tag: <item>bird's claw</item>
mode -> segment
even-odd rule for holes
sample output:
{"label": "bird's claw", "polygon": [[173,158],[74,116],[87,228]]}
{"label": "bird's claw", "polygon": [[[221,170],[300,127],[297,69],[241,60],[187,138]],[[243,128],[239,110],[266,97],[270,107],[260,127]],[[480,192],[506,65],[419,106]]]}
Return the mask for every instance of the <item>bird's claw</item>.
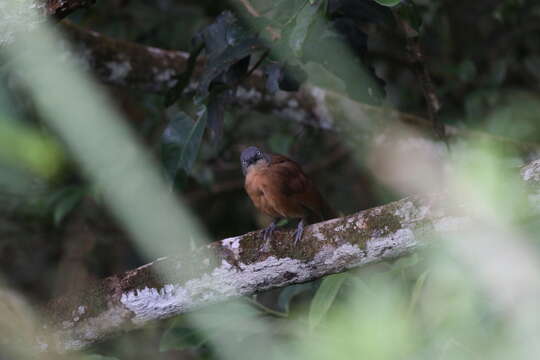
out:
{"label": "bird's claw", "polygon": [[302,237],[304,229],[304,220],[302,219],[298,224],[297,228],[294,233],[294,246],[296,246]]}
{"label": "bird's claw", "polygon": [[264,252],[269,251],[270,247],[270,241],[273,233],[276,227],[276,221],[274,221],[266,228],[262,231],[262,235],[264,243],[262,250]]}

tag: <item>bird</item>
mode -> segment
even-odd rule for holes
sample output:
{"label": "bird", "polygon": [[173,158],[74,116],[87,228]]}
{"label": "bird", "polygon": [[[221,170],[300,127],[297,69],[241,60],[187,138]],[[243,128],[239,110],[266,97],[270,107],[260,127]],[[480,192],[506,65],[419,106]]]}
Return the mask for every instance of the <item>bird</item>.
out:
{"label": "bird", "polygon": [[293,219],[300,219],[294,234],[294,246],[302,238],[305,222],[321,221],[336,217],[334,210],[328,205],[314,184],[306,175],[298,163],[283,155],[267,153],[254,146],[250,146],[243,150],[240,157],[242,171],[245,177],[244,187],[252,202],[259,211],[273,218],[272,223],[263,230],[264,249],[268,249],[270,240],[273,232],[282,218]]}

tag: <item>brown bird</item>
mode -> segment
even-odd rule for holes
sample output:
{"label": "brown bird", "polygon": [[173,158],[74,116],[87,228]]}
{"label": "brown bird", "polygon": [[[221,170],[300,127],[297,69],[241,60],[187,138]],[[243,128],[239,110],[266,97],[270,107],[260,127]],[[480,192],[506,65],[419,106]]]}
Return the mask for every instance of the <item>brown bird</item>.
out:
{"label": "brown bird", "polygon": [[305,174],[298,163],[282,155],[265,153],[256,147],[252,146],[245,149],[240,156],[242,170],[245,176],[245,190],[258,210],[275,219],[263,232],[263,238],[265,242],[264,249],[268,248],[270,238],[280,219],[285,218],[300,219],[295,234],[294,245],[302,238],[305,221],[320,221],[335,217],[335,213],[324,200],[313,183]]}

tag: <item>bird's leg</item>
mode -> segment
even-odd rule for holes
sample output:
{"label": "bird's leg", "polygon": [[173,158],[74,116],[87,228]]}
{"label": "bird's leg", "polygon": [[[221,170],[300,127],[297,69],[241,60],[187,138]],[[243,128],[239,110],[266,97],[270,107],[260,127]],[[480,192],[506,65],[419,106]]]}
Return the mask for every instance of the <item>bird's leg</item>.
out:
{"label": "bird's leg", "polygon": [[270,247],[270,240],[273,233],[273,232],[277,226],[277,223],[279,219],[275,219],[271,224],[262,231],[262,233],[264,244],[262,250],[264,251],[268,251]]}
{"label": "bird's leg", "polygon": [[305,223],[304,222],[304,218],[302,218],[298,224],[294,234],[294,245],[296,246],[298,242],[302,237]]}

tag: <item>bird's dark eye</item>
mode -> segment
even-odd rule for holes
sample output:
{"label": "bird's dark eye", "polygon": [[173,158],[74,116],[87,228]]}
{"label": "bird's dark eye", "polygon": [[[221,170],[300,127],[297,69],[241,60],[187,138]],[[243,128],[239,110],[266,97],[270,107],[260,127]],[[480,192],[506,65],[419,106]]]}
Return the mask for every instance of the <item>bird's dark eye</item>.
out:
{"label": "bird's dark eye", "polygon": [[257,151],[256,155],[259,156],[261,156],[261,152],[259,151]]}

